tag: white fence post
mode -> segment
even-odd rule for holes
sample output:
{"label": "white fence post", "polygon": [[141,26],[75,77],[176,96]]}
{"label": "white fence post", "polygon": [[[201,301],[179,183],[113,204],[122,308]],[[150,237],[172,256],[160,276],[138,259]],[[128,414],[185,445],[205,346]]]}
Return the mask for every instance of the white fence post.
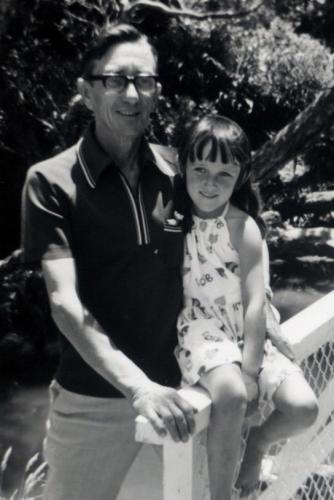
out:
{"label": "white fence post", "polygon": [[204,500],[207,487],[207,473],[206,456],[203,433],[207,427],[209,422],[211,405],[211,401],[206,392],[201,388],[188,388],[180,389],[179,394],[197,409],[195,416],[195,433],[187,443],[175,443],[170,436],[160,437],[146,418],[142,416],[136,417],[136,440],[144,443],[148,443],[163,446],[163,500]]}
{"label": "white fence post", "polygon": [[205,448],[200,441],[200,434],[196,434],[191,440],[184,444],[169,442],[163,446],[163,463],[164,467],[163,474],[163,498],[177,500],[204,500],[207,487],[207,473]]}

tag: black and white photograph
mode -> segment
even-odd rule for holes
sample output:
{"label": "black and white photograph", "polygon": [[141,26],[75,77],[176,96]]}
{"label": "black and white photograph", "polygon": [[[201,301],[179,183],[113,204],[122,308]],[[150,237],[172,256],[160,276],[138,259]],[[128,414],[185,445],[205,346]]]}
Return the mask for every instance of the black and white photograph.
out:
{"label": "black and white photograph", "polygon": [[1,0],[0,9],[0,500],[334,500],[334,1],[326,0]]}

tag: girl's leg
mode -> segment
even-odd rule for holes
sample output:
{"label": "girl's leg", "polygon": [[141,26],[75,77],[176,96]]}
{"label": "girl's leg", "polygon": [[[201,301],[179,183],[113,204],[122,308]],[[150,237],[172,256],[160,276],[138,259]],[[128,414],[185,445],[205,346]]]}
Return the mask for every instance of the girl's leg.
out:
{"label": "girl's leg", "polygon": [[244,457],[241,469],[237,483],[238,488],[242,488],[245,493],[254,488],[258,482],[262,459],[269,446],[275,442],[286,439],[301,432],[315,422],[318,414],[318,406],[316,398],[312,390],[302,375],[297,372],[285,379],[274,394],[273,399],[275,405],[275,409],[269,417],[261,426],[252,428],[250,432]]}
{"label": "girl's leg", "polygon": [[211,500],[231,500],[234,475],[240,452],[241,431],[247,404],[247,396],[245,387],[241,376],[241,372],[239,366],[232,364],[226,364],[213,369],[208,372],[201,377],[200,384],[208,390],[212,399],[212,408],[210,424],[208,430],[208,439],[207,443],[208,457],[208,463],[210,483]]}

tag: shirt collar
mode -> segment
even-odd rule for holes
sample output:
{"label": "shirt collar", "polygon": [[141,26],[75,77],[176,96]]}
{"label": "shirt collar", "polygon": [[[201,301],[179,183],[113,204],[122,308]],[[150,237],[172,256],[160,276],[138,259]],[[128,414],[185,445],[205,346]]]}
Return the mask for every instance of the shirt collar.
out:
{"label": "shirt collar", "polygon": [[78,160],[87,181],[91,188],[95,188],[100,175],[111,162],[110,158],[97,141],[94,133],[93,124],[91,124],[87,129],[83,137],[78,141],[77,150]]}
{"label": "shirt collar", "polygon": [[[99,144],[94,133],[93,123],[87,129],[84,135],[78,143],[77,148],[78,160],[87,181],[90,187],[95,188],[99,178],[102,173],[107,167],[112,165],[112,161],[108,155]],[[175,159],[174,161],[175,153],[172,149],[157,145],[150,144],[144,139],[139,153],[144,164],[147,160],[154,163],[162,172],[169,176],[175,175]]]}

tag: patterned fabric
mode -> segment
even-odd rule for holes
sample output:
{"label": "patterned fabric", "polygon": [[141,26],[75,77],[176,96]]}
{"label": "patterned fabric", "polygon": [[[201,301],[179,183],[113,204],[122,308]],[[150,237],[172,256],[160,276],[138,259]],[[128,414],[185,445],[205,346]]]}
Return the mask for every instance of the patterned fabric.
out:
{"label": "patterned fabric", "polygon": [[[183,376],[183,382],[189,384],[197,383],[202,374],[215,367],[227,363],[241,363],[244,327],[241,293],[239,258],[238,253],[231,244],[229,232],[225,217],[230,205],[227,204],[222,215],[214,219],[204,219],[194,216],[192,230],[186,237],[183,271],[184,305],[178,320],[178,335],[179,343],[175,353]],[[262,398],[269,399],[282,381],[291,373],[299,371],[299,367],[277,351],[270,341],[266,340],[265,353],[260,380],[260,392]]]}

